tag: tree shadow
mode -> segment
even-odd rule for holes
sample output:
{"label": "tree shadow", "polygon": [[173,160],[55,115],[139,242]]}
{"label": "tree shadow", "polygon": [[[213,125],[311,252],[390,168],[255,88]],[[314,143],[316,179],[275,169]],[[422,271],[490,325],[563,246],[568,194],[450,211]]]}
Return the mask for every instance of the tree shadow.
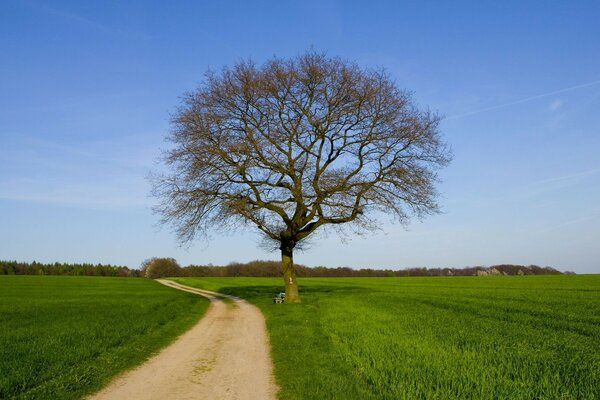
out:
{"label": "tree shadow", "polygon": [[[337,286],[333,285],[305,286],[300,285],[300,295],[303,301],[312,302],[317,301],[322,296],[354,296],[358,294],[365,294],[377,292],[379,290],[357,286]],[[220,293],[231,295],[245,299],[254,302],[272,301],[275,295],[286,290],[284,285],[267,285],[263,286],[236,286],[224,287],[219,290]]]}

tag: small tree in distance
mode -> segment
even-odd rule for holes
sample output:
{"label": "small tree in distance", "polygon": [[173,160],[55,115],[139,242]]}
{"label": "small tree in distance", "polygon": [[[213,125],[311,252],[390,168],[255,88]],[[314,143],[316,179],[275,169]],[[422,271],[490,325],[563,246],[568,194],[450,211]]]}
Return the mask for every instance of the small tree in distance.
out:
{"label": "small tree in distance", "polygon": [[142,263],[142,269],[141,269],[143,276],[153,279],[165,277],[179,276],[181,270],[180,266],[175,259],[171,258],[159,258],[156,257],[146,260]]}
{"label": "small tree in distance", "polygon": [[226,229],[241,223],[252,225],[281,250],[286,302],[300,302],[293,260],[293,251],[316,231],[326,227],[352,226],[360,230],[375,228],[374,211],[378,210],[404,223],[413,215],[420,217],[437,211],[436,170],[450,162],[450,153],[438,132],[440,118],[433,113],[417,109],[409,93],[399,89],[384,71],[363,70],[353,63],[311,52],[292,59],[272,59],[259,68],[251,61],[239,63],[218,73],[208,73],[204,84],[194,92],[188,93],[172,119],[172,130],[169,138],[173,145],[163,158],[171,173],[153,176],[153,193],[162,201],[156,209],[163,217],[162,222],[172,224],[182,242],[188,242],[212,229]]}

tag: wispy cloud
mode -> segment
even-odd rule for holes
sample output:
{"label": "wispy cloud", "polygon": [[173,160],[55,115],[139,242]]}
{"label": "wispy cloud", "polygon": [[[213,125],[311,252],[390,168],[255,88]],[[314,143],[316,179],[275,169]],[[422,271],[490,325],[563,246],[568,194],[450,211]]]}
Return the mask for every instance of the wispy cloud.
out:
{"label": "wispy cloud", "polygon": [[566,189],[580,184],[594,178],[600,174],[600,168],[594,168],[569,174],[552,177],[531,182],[521,187],[522,188],[507,196],[505,200],[510,199],[524,201],[529,201],[533,198],[553,198],[558,192],[563,193]]}
{"label": "wispy cloud", "polygon": [[534,182],[530,185],[535,186],[542,186],[551,184],[562,183],[566,183],[580,181],[581,179],[600,174],[600,167],[592,169],[571,174],[564,175],[545,179]]}
{"label": "wispy cloud", "polygon": [[546,233],[562,229],[570,226],[583,224],[584,223],[591,223],[600,217],[600,209],[596,209],[587,214],[583,217],[571,219],[558,224],[552,225],[541,229],[534,233],[539,234]]}
{"label": "wispy cloud", "polygon": [[549,110],[553,112],[555,112],[559,110],[562,107],[563,103],[561,100],[557,99],[556,99],[549,104]]}
{"label": "wispy cloud", "polygon": [[594,219],[597,219],[600,215],[597,215],[593,217],[587,216],[585,217],[572,220],[547,228],[538,231],[538,233],[545,233],[561,229],[569,226],[582,224],[580,223],[584,222],[588,222]]}
{"label": "wispy cloud", "polygon": [[150,135],[129,135],[102,141],[98,140],[84,142],[78,145],[70,144],[66,144],[63,142],[54,141],[34,136],[26,136],[23,141],[27,148],[38,150],[42,154],[50,154],[54,155],[58,154],[75,162],[85,161],[86,165],[94,164],[105,167],[110,166],[127,170],[135,170],[137,171],[149,169],[153,166],[153,158],[157,153],[157,143],[148,143],[147,137]]}
{"label": "wispy cloud", "polygon": [[457,119],[485,112],[499,109],[535,100],[552,96],[559,94],[600,84],[600,80],[590,82],[553,91],[529,97],[524,98],[510,102],[488,107],[478,109],[459,114],[454,115],[444,118],[447,120]]}
{"label": "wispy cloud", "polygon": [[0,199],[59,205],[67,207],[100,209],[111,208],[144,207],[151,203],[148,199],[149,185],[145,178],[152,165],[152,158],[158,150],[151,144],[145,143],[144,136],[127,136],[68,144],[58,141],[29,136],[8,142],[7,147],[0,149],[0,156],[9,167],[0,170]]}
{"label": "wispy cloud", "polygon": [[5,180],[0,182],[0,199],[7,200],[46,204],[87,209],[111,209],[149,207],[152,203],[147,194],[149,189],[143,179],[129,176],[116,178],[110,181],[90,182],[85,183],[70,181],[66,179],[52,179],[22,178]]}
{"label": "wispy cloud", "polygon": [[33,1],[27,1],[26,4],[33,8],[51,15],[62,18],[104,33],[114,35],[123,35],[130,36],[142,39],[148,39],[149,35],[137,31],[125,30],[96,21],[76,13],[45,4]]}
{"label": "wispy cloud", "polygon": [[93,93],[87,92],[81,95],[69,97],[64,96],[59,100],[54,100],[51,102],[43,102],[13,106],[10,108],[3,109],[3,115],[22,115],[28,113],[40,111],[72,112],[76,112],[88,110],[126,102],[135,101],[135,99],[148,95],[146,91],[134,91],[113,92],[103,93]]}
{"label": "wispy cloud", "polygon": [[[543,199],[555,199],[558,194],[570,193],[572,191],[566,189],[586,182],[600,176],[600,168],[594,168],[569,174],[556,176],[525,183],[510,188],[510,190],[503,190],[500,194],[496,193],[486,194],[467,200],[470,208],[478,208],[516,203],[522,204]],[[465,200],[460,200],[464,203]]]}

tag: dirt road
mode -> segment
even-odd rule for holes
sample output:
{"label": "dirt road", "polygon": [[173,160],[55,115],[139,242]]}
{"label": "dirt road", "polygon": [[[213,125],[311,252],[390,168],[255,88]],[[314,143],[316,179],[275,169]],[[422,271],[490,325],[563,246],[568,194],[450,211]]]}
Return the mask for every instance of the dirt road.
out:
{"label": "dirt road", "polygon": [[223,295],[186,286],[168,280],[157,280],[162,284],[178,289],[201,295],[210,299],[212,303],[205,315],[198,323],[169,346],[140,366],[115,378],[107,387],[89,398],[94,400],[189,399],[236,399],[261,400],[276,399],[277,387],[274,382],[268,340],[264,318],[258,308],[240,299],[231,297],[231,301],[223,302]]}

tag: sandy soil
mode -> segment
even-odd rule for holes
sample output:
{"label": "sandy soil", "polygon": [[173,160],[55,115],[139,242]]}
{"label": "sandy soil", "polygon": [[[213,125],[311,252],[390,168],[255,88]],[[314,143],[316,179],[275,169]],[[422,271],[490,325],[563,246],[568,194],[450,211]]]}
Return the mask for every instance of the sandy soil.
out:
{"label": "sandy soil", "polygon": [[[277,388],[273,378],[267,333],[264,319],[258,308],[240,299],[194,288],[165,280],[157,280],[162,284],[178,289],[201,295],[210,299],[211,303],[205,315],[198,323],[169,346],[140,366],[117,377],[104,389],[88,398],[93,400],[124,399],[130,400],[149,399],[250,399],[263,400],[276,399]],[[222,297],[229,297],[233,302],[224,302]]]}

